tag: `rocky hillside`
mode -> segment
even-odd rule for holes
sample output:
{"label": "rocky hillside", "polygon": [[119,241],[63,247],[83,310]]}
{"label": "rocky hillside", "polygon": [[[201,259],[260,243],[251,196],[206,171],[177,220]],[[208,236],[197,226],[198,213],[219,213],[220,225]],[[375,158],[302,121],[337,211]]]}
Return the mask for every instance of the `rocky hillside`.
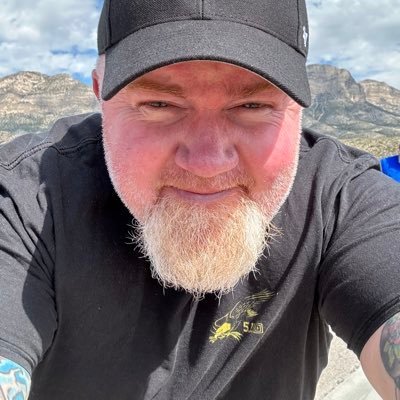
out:
{"label": "rocky hillside", "polygon": [[[364,137],[380,137],[387,138],[400,136],[400,91],[380,82],[368,80],[357,83],[348,71],[327,65],[309,65],[308,69],[313,99],[313,105],[305,111],[303,125],[314,128],[322,133],[348,139]],[[0,142],[13,135],[28,132],[39,132],[45,130],[59,117],[74,114],[98,110],[98,104],[89,87],[64,74],[50,77],[36,72],[21,72],[0,79]]]}
{"label": "rocky hillside", "polygon": [[371,80],[356,82],[348,71],[327,65],[309,65],[308,71],[313,99],[312,106],[304,112],[304,125],[315,129],[323,133],[341,137],[378,136],[400,136],[400,91],[384,83]]}
{"label": "rocky hillside", "polygon": [[21,72],[0,79],[0,140],[12,135],[28,132],[38,132],[46,130],[58,117],[92,111],[98,108],[96,100],[89,87],[75,80],[67,74],[63,74],[50,77],[36,72]]}

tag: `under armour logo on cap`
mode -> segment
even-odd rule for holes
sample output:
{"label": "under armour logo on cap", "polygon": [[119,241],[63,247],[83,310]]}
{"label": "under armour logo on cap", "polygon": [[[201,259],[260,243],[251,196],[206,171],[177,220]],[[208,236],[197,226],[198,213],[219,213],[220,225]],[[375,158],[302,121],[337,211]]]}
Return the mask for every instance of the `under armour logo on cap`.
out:
{"label": "under armour logo on cap", "polygon": [[307,48],[308,42],[308,33],[305,26],[303,26],[303,33],[304,47]]}

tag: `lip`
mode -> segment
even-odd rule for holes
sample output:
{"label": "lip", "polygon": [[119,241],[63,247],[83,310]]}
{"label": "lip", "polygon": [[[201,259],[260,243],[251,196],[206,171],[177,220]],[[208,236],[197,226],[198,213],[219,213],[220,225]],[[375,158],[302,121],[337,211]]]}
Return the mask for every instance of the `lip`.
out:
{"label": "lip", "polygon": [[192,191],[181,189],[174,187],[168,187],[167,191],[175,196],[184,200],[196,203],[208,203],[222,200],[227,198],[238,194],[240,190],[239,188],[232,188],[215,191],[206,192]]}

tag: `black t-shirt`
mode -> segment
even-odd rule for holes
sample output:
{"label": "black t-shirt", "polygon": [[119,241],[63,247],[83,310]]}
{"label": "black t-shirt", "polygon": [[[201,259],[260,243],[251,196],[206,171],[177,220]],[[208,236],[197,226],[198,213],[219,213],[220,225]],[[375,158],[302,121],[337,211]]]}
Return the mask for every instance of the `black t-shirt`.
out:
{"label": "black t-shirt", "polygon": [[220,301],[211,294],[198,302],[182,291],[162,288],[151,276],[148,263],[130,241],[132,218],[114,191],[105,166],[101,136],[101,119],[99,115],[61,119],[48,134],[20,137],[0,149],[0,355],[20,364],[32,374],[31,400],[225,399],[312,399],[319,375],[326,364],[330,337],[327,323],[359,355],[367,339],[385,320],[400,310],[398,269],[400,249],[400,186],[378,171],[378,162],[371,156],[309,131],[303,133],[298,174],[292,192],[273,222],[281,231],[259,262],[259,273],[246,279]]}

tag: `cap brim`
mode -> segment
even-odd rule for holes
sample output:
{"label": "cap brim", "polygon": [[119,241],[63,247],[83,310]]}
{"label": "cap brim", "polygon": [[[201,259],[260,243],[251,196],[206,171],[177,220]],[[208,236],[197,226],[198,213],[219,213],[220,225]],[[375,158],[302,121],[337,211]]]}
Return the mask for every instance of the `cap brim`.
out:
{"label": "cap brim", "polygon": [[217,60],[237,65],[253,71],[271,82],[281,89],[302,106],[307,107],[311,104],[311,98],[305,63],[305,56],[273,36],[259,29],[234,22],[209,20],[186,20],[165,23],[152,26],[142,29],[128,36],[106,51],[105,75],[103,85],[102,94],[103,100],[108,100],[131,81],[146,73],[163,66],[179,62],[193,60]]}

